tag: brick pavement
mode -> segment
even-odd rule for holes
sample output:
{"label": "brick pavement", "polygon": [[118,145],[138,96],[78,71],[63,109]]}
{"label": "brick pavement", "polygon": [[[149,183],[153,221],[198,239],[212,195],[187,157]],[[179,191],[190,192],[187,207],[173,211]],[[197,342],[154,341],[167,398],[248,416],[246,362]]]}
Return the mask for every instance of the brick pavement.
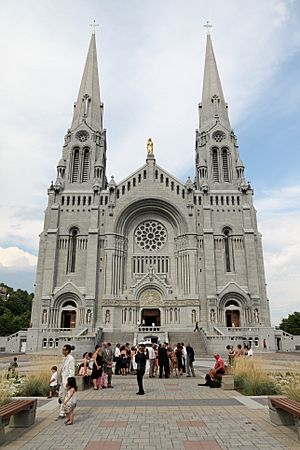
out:
{"label": "brick pavement", "polygon": [[261,398],[256,401],[242,396],[235,391],[226,391],[197,386],[199,378],[150,379],[145,377],[145,396],[135,396],[137,388],[133,377],[114,377],[114,389],[98,391],[90,390],[78,393],[78,405],[73,426],[66,426],[63,420],[55,421],[58,412],[57,399],[40,403],[35,425],[28,429],[7,430],[7,443],[2,447],[9,450],[66,449],[78,450],[173,449],[193,450],[198,449],[242,449],[246,450],[261,449],[299,449],[300,445],[295,432],[291,428],[274,426],[269,420],[268,411]]}

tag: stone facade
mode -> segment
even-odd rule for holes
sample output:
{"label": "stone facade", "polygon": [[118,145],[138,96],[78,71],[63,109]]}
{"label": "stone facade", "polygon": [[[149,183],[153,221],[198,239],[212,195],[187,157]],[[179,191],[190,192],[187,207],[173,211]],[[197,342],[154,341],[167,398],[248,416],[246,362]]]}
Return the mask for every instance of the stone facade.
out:
{"label": "stone facade", "polygon": [[270,331],[270,315],[266,289],[261,236],[258,232],[251,185],[244,180],[244,166],[240,158],[236,135],[231,128],[215,59],[210,34],[207,39],[202,99],[199,109],[199,127],[196,131],[195,162],[195,180],[180,181],[157,164],[152,141],[148,140],[145,164],[120,183],[106,177],[106,131],[103,127],[103,107],[100,94],[95,38],[93,33],[71,126],[66,135],[61,158],[57,166],[57,180],[48,188],[48,204],[45,214],[44,228],[40,236],[36,286],[32,315],[32,327],[28,332],[27,350],[34,351],[57,346],[59,339],[68,341],[85,337],[93,345],[100,332],[136,333],[138,324],[168,332],[193,330],[197,320],[205,336],[216,339],[220,336],[251,329],[261,338],[263,329]]}

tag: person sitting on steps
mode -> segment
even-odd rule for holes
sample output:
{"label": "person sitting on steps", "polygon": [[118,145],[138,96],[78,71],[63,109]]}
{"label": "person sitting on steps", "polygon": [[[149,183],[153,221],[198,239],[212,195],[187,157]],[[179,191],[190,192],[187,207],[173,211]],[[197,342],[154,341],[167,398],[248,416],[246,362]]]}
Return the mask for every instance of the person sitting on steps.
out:
{"label": "person sitting on steps", "polygon": [[225,365],[223,360],[218,353],[215,353],[214,356],[216,362],[213,369],[210,370],[208,374],[206,374],[205,379],[206,379],[206,383],[202,384],[197,384],[200,386],[208,386],[211,388],[216,388],[221,387],[222,376],[225,372]]}

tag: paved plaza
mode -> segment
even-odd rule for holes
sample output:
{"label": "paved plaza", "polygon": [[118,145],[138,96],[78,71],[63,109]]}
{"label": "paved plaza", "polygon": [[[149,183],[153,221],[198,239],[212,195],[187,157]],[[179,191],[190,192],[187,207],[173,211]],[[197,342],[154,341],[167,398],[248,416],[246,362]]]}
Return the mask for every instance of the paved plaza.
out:
{"label": "paved plaza", "polygon": [[186,450],[205,449],[299,449],[300,445],[295,431],[289,427],[279,427],[270,423],[266,397],[251,398],[243,396],[235,391],[226,391],[197,386],[212,361],[206,360],[197,360],[196,378],[188,378],[184,375],[178,378],[162,379],[150,379],[145,375],[145,396],[136,396],[137,386],[134,376],[117,376],[113,378],[114,389],[95,391],[91,389],[78,393],[78,403],[73,426],[65,426],[64,420],[54,421],[58,414],[57,399],[51,400],[42,399],[38,401],[38,410],[35,425],[28,429],[7,429],[7,443],[2,447],[13,450],[22,449],[26,450],[45,449],[101,450],[146,449],[182,449]]}

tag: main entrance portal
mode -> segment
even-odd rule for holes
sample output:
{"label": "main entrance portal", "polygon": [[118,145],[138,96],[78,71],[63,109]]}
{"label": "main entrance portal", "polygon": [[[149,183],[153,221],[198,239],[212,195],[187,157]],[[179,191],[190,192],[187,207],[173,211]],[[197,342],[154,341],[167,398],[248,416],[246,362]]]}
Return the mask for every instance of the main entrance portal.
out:
{"label": "main entrance portal", "polygon": [[143,309],[141,313],[141,321],[142,325],[149,326],[159,326],[161,325],[160,316],[160,310],[158,309]]}
{"label": "main entrance portal", "polygon": [[64,310],[62,313],[61,327],[64,328],[75,328],[76,326],[76,311],[68,310]]}
{"label": "main entrance portal", "polygon": [[226,326],[229,327],[240,327],[240,311],[238,310],[226,310]]}

